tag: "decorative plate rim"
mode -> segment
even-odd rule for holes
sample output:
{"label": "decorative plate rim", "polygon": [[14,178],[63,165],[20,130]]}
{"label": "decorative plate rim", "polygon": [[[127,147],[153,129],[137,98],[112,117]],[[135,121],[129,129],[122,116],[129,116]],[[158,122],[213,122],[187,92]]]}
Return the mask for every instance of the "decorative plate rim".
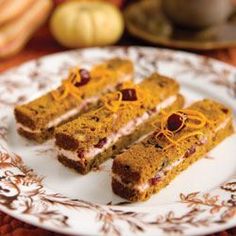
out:
{"label": "decorative plate rim", "polygon": [[[164,234],[173,233],[185,233],[190,234],[209,233],[228,228],[236,225],[236,178],[230,180],[208,193],[196,193],[180,194],[179,202],[168,205],[168,209],[165,209],[167,205],[161,205],[156,207],[141,207],[117,206],[96,204],[80,200],[73,200],[53,192],[48,188],[43,186],[42,179],[29,169],[22,161],[20,157],[7,149],[7,141],[5,140],[8,129],[6,124],[7,120],[5,112],[0,115],[1,123],[0,134],[0,209],[10,215],[31,224],[62,233],[75,234],[105,234],[107,233],[117,235],[141,233],[146,232],[147,234],[154,233]],[[187,63],[187,68],[193,66],[191,60],[195,58],[198,68],[200,61],[207,72],[204,73],[214,73],[216,80],[207,79],[216,86],[220,86],[225,92],[225,97],[228,92],[233,93],[231,100],[236,102],[236,83],[235,78],[236,70],[234,67],[216,60],[184,52],[150,47],[108,47],[66,51],[43,57],[37,60],[32,60],[10,70],[0,75],[0,83],[7,89],[10,82],[14,82],[15,77],[13,75],[18,73],[22,68],[32,66],[36,68],[39,61],[46,61],[51,59],[65,56],[72,57],[73,61],[76,58],[82,58],[84,53],[99,51],[101,54],[106,52],[108,56],[113,55],[134,56],[135,53],[144,60],[157,60],[157,64],[163,60],[180,60],[179,56],[183,56],[183,63]],[[87,228],[76,230],[72,217],[81,218],[86,211],[86,217],[93,220],[94,231],[88,232]],[[3,94],[0,98],[0,110],[4,111],[12,108],[13,102],[5,103],[10,98]],[[217,81],[218,73],[221,73],[227,83],[222,85],[222,78]],[[34,79],[36,84],[42,86],[38,73]],[[18,95],[17,102],[21,102],[28,98],[22,98]],[[214,229],[210,229],[205,226],[214,224]],[[16,87],[16,93],[20,93],[20,89]],[[153,58],[144,58],[148,55]],[[156,212],[157,207],[161,214]],[[25,79],[30,79],[28,74]],[[170,205],[174,208],[170,211]],[[217,69],[213,67],[217,65]],[[23,69],[23,74],[26,73]],[[155,210],[150,211],[151,208]]]}

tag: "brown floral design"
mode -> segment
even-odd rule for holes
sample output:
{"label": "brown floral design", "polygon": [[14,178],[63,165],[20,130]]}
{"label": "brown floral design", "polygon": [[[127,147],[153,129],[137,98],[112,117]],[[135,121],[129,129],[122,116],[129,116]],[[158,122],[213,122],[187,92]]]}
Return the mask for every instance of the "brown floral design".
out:
{"label": "brown floral design", "polygon": [[[51,64],[55,56],[50,59],[42,59],[30,62],[21,67],[8,72],[0,76],[0,85],[3,91],[0,95],[0,199],[1,209],[10,212],[14,212],[36,224],[53,229],[60,229],[64,232],[72,232],[82,233],[75,222],[83,220],[85,214],[93,229],[94,234],[123,235],[140,233],[165,234],[175,233],[192,234],[194,229],[200,229],[215,225],[226,225],[231,222],[235,222],[236,216],[236,180],[231,180],[212,192],[206,193],[195,192],[186,194],[181,193],[179,199],[172,210],[170,207],[163,207],[148,209],[131,208],[128,202],[121,202],[114,205],[110,202],[106,205],[97,204],[77,199],[70,199],[45,187],[42,178],[24,164],[21,157],[11,151],[7,143],[7,139],[9,131],[8,122],[13,117],[9,112],[14,105],[31,99],[31,94],[45,92],[58,84],[58,79],[63,77],[66,73],[67,69],[77,63],[89,65],[111,56],[126,56],[131,58],[135,61],[137,78],[140,79],[153,71],[160,70],[166,63],[170,64],[177,63],[178,67],[172,69],[170,75],[175,75],[180,80],[183,75],[190,75],[195,78],[204,77],[204,81],[220,87],[222,91],[235,102],[236,98],[236,89],[235,70],[229,67],[204,57],[195,58],[191,55],[177,53],[167,50],[151,49],[136,47],[129,47],[123,48],[115,47],[110,48],[73,51],[65,54],[57,55],[57,65],[54,69]],[[50,144],[35,151],[36,155],[42,155],[50,150]],[[91,53],[98,50],[98,56],[91,61]],[[21,77],[22,79],[15,79]]]}
{"label": "brown floral design", "polygon": [[[121,235],[120,229],[116,223],[120,221],[128,225],[130,231],[134,233],[139,232],[144,232],[147,227],[157,227],[167,233],[173,232],[178,233],[183,233],[189,226],[196,227],[202,226],[205,227],[215,224],[222,224],[236,216],[235,195],[231,194],[229,199],[225,200],[220,200],[218,195],[213,196],[208,193],[202,195],[198,192],[192,193],[185,195],[180,193],[180,203],[186,205],[187,209],[183,214],[179,215],[172,210],[163,215],[157,215],[151,220],[146,219],[147,213],[120,210],[110,206],[104,206],[80,200],[72,200],[56,193],[50,193],[43,187],[42,180],[23,164],[19,156],[14,154],[10,156],[6,153],[1,153],[0,160],[0,165],[1,169],[0,176],[0,201],[2,205],[11,210],[16,210],[22,214],[32,216],[38,219],[41,224],[49,220],[51,224],[61,227],[69,227],[68,216],[51,209],[54,206],[59,205],[68,208],[72,208],[78,210],[88,210],[95,213],[95,218],[101,225],[99,231],[105,234]],[[214,214],[220,212],[219,216],[215,218]],[[205,216],[201,217],[205,212]]]}

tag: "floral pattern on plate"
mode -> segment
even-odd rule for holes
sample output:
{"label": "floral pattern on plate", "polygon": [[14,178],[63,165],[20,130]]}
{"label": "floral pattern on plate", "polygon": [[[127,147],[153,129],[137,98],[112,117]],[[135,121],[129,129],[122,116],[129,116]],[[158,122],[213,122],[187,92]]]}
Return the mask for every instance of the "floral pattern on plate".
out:
{"label": "floral pattern on plate", "polygon": [[[80,199],[72,199],[50,189],[44,182],[45,176],[41,176],[25,164],[22,157],[15,153],[9,144],[9,137],[11,133],[10,123],[13,118],[12,111],[14,105],[31,99],[56,86],[66,74],[69,67],[79,64],[89,66],[104,59],[116,56],[128,57],[132,59],[135,65],[137,81],[148,74],[157,70],[163,74],[176,77],[178,81],[189,84],[185,77],[191,78],[191,84],[209,88],[209,95],[214,94],[214,88],[220,93],[225,102],[235,108],[236,100],[236,80],[234,68],[214,60],[185,53],[161,49],[138,47],[112,47],[108,48],[99,48],[66,52],[32,61],[0,75],[0,168],[0,209],[13,216],[33,224],[55,231],[73,234],[100,234],[125,235],[146,233],[147,235],[176,233],[189,234],[204,234],[236,225],[236,181],[233,177],[208,192],[201,192],[179,193],[179,200],[171,204],[143,208],[130,206],[127,201],[114,203],[111,201],[106,204],[100,204]],[[40,156],[51,150],[43,145],[37,151]]]}

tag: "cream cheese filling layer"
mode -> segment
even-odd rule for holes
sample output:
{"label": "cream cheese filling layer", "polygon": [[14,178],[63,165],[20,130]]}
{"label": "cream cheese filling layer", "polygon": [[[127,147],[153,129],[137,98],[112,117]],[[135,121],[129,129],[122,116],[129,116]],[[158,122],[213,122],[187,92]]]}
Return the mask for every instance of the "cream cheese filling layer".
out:
{"label": "cream cheese filling layer", "polygon": [[[54,119],[47,124],[43,129],[49,129],[58,125],[62,122],[74,116],[80,112],[84,107],[90,103],[94,103],[98,101],[99,100],[99,96],[93,96],[88,98],[83,100],[83,101],[79,106],[72,109],[68,111],[62,115]],[[42,129],[32,129],[18,122],[16,124],[16,128],[18,129],[22,128],[21,129],[29,133],[35,134],[43,132],[42,131]],[[101,92],[104,93],[105,93],[109,91],[113,91],[115,87],[117,84],[114,86],[108,86]],[[131,79],[131,76],[129,75],[125,76],[124,76],[122,80],[119,81],[119,83],[122,83],[127,81]]]}
{"label": "cream cheese filling layer", "polygon": [[[92,159],[97,155],[107,149],[114,144],[115,144],[120,137],[128,135],[132,133],[136,128],[138,126],[146,121],[151,117],[159,113],[161,110],[166,108],[170,106],[176,101],[177,97],[177,95],[173,95],[168,98],[156,106],[156,111],[151,114],[147,112],[146,112],[141,116],[136,118],[129,122],[115,133],[113,133],[108,137],[107,138],[106,144],[101,148],[91,147],[88,151],[84,153],[84,158],[88,161]],[[56,147],[57,150],[59,155],[63,155],[67,157],[68,159],[76,161],[80,161],[76,151],[70,151],[62,149],[58,147]]]}
{"label": "cream cheese filling layer", "polygon": [[[82,109],[87,105],[90,103],[92,103],[98,101],[99,97],[100,96],[94,96],[84,100],[79,106],[72,109],[68,111],[62,115],[54,119],[48,123],[44,129],[49,129],[58,125],[62,122],[74,116],[79,113],[81,109]],[[40,129],[34,129],[34,130],[26,126],[21,124],[22,123],[17,122],[16,125],[17,129],[22,129],[25,131],[32,133],[40,133],[43,131]]]}
{"label": "cream cheese filling layer", "polygon": [[[123,182],[120,176],[116,174],[112,174],[112,178],[121,183],[123,186],[131,188],[139,191],[142,192],[146,191],[152,185],[148,182],[147,182],[140,184],[136,184],[134,185],[131,183],[128,184]],[[164,177],[165,177],[166,173],[170,171],[175,167],[179,165],[185,158],[183,156],[168,166],[164,168],[156,174],[153,178],[160,180]]]}
{"label": "cream cheese filling layer", "polygon": [[[154,185],[149,183],[151,182],[148,181],[144,183],[138,184],[133,185],[132,183],[127,184],[123,182],[120,176],[112,173],[112,178],[114,179],[123,185],[123,186],[137,190],[141,192],[143,192],[145,191],[152,186]],[[157,183],[166,176],[167,173],[171,171],[180,164],[187,158],[183,156],[180,157],[180,158],[164,168],[160,171],[157,172],[155,176],[152,177],[156,179],[157,179]],[[215,131],[216,133],[221,130],[225,128],[231,120],[230,116],[229,118],[226,119],[226,120],[216,127]],[[206,139],[208,138],[206,137],[205,137]]]}

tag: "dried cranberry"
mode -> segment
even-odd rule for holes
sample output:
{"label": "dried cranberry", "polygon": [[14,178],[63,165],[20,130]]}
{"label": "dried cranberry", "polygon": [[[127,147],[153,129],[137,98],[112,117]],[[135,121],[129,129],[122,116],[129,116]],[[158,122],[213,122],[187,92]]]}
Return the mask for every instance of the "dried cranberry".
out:
{"label": "dried cranberry", "polygon": [[149,183],[150,185],[154,185],[158,183],[161,179],[160,176],[156,176],[156,177],[149,179]]}
{"label": "dried cranberry", "polygon": [[84,150],[82,149],[78,149],[77,152],[78,157],[80,158],[84,158]]}
{"label": "dried cranberry", "polygon": [[165,87],[165,85],[166,83],[162,81],[161,81],[158,83],[161,88]]}
{"label": "dried cranberry", "polygon": [[156,113],[157,111],[157,109],[155,107],[150,110],[152,113]]}
{"label": "dried cranberry", "polygon": [[226,114],[230,111],[226,108],[222,108],[221,111]]}
{"label": "dried cranberry", "polygon": [[93,146],[97,148],[102,148],[106,143],[107,142],[107,138],[103,138],[101,139],[100,139],[98,143],[95,145]]}
{"label": "dried cranberry", "polygon": [[80,69],[79,72],[81,78],[80,82],[76,82],[75,85],[77,87],[83,86],[84,85],[88,83],[90,79],[90,76],[89,71],[88,71],[85,69]]}
{"label": "dried cranberry", "polygon": [[172,131],[173,132],[179,130],[182,125],[184,121],[183,122],[183,117],[178,114],[174,113],[173,114],[169,116],[167,122],[167,126],[168,130]]}
{"label": "dried cranberry", "polygon": [[123,89],[120,91],[122,94],[122,100],[125,101],[135,101],[137,100],[137,96],[136,91],[135,89]]}
{"label": "dried cranberry", "polygon": [[184,157],[186,158],[190,156],[196,152],[196,147],[194,146],[192,146],[185,152]]}

